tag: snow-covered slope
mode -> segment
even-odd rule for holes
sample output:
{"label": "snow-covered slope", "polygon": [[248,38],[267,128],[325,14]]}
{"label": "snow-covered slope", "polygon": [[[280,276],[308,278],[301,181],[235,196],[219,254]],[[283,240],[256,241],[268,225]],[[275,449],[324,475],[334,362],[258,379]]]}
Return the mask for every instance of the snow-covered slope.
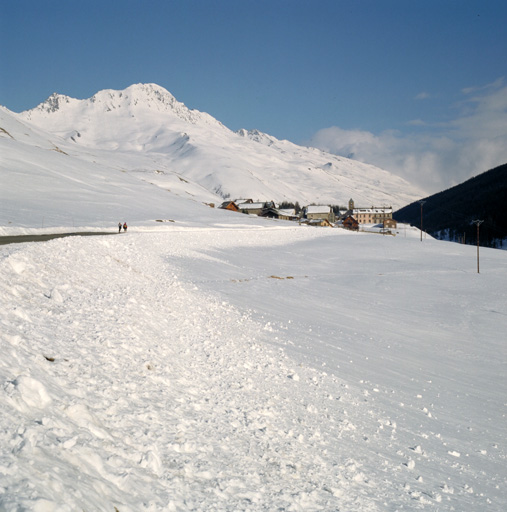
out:
{"label": "snow-covered slope", "polygon": [[376,167],[326,153],[316,149],[302,147],[255,131],[234,133],[208,114],[188,109],[163,88],[154,84],[135,84],[122,91],[103,90],[86,100],[79,100],[56,94],[35,108],[17,115],[18,119],[49,133],[52,140],[56,136],[66,152],[79,158],[131,171],[175,173],[221,197],[248,197],[261,200],[290,201],[344,204],[353,196],[357,204],[402,206],[420,197],[421,193],[402,179]]}
{"label": "snow-covered slope", "polygon": [[[125,152],[118,156],[112,152],[99,150],[71,151],[62,138],[43,131],[23,120],[0,106],[0,234],[23,231],[29,228],[40,228],[109,227],[116,225],[119,220],[136,223],[177,218],[185,222],[199,216],[207,217],[209,207],[204,203],[217,202],[215,194],[173,172],[136,168],[135,154],[129,157]],[[128,173],[122,165],[122,157],[136,169]],[[195,212],[186,206],[189,200],[196,206]],[[141,158],[142,165],[146,158]]]}

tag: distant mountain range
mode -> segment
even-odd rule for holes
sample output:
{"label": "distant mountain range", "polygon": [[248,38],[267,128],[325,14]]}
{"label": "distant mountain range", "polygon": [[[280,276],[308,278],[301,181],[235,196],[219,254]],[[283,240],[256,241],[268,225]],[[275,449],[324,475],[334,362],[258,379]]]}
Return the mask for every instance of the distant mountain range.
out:
{"label": "distant mountain range", "polygon": [[[423,230],[440,239],[473,244],[477,244],[477,227],[473,220],[482,220],[479,229],[480,245],[499,248],[504,247],[507,240],[507,163],[481,174],[449,189],[425,198],[423,206]],[[417,201],[395,212],[392,217],[401,222],[407,222],[415,226],[420,226],[421,218],[421,204]]]}
{"label": "distant mountain range", "polygon": [[[122,91],[104,90],[83,101],[55,93],[35,108],[18,114],[2,109],[2,117],[24,124],[36,138],[21,136],[22,141],[33,151],[33,146],[57,148],[73,160],[101,166],[103,173],[106,168],[118,170],[166,189],[167,183],[179,180],[189,185],[189,196],[196,197],[196,190],[208,191],[201,196],[216,202],[229,198],[251,198],[255,200],[298,201],[302,204],[316,203],[346,205],[351,196],[360,205],[389,205],[398,208],[420,197],[422,192],[401,178],[377,167],[291,143],[254,130],[233,132],[208,114],[189,109],[166,90],[156,84],[136,84]],[[38,164],[30,157],[27,162],[27,171]],[[6,136],[7,127],[0,123],[0,136]],[[16,159],[23,159],[18,145]]]}

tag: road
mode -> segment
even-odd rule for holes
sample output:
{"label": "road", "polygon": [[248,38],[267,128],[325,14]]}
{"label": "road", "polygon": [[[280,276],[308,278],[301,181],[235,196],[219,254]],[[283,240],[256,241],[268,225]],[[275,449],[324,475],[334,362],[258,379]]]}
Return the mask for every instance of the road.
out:
{"label": "road", "polygon": [[15,243],[38,242],[42,242],[50,240],[55,238],[59,238],[71,236],[99,236],[119,234],[116,232],[73,232],[69,233],[48,234],[32,235],[0,236],[0,245],[3,245]]}

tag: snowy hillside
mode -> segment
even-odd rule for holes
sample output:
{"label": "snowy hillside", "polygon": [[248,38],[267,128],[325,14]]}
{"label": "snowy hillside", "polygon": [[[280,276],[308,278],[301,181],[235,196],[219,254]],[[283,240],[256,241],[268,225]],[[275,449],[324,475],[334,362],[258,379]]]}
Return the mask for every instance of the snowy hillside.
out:
{"label": "snowy hillside", "polygon": [[[71,153],[64,140],[27,124],[7,110],[0,107],[0,174],[1,178],[0,197],[0,234],[24,232],[34,228],[65,228],[84,227],[101,228],[115,226],[120,219],[135,223],[176,218],[187,221],[197,216],[206,218],[210,208],[202,204],[217,201],[216,195],[172,172],[150,172],[139,170],[128,173],[119,163],[122,159],[117,155],[97,150],[92,153],[79,150]],[[126,162],[135,165],[135,154],[130,157],[123,155]],[[189,218],[187,205],[189,201],[196,207]]]}
{"label": "snowy hillside", "polygon": [[402,179],[376,167],[326,153],[316,149],[302,147],[255,131],[234,133],[206,113],[188,109],[163,88],[154,84],[136,84],[122,91],[103,90],[86,100],[79,100],[56,94],[34,109],[18,114],[11,114],[19,120],[48,133],[46,137],[72,157],[129,172],[142,173],[145,180],[160,185],[159,174],[178,175],[218,196],[216,202],[226,197],[248,197],[261,200],[290,201],[344,204],[353,196],[357,204],[403,206],[420,197],[421,193]]}

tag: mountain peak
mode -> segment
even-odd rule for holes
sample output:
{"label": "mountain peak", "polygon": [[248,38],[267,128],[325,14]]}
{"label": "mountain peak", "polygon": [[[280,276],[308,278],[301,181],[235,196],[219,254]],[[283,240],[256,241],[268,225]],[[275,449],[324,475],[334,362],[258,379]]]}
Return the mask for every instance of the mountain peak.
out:
{"label": "mountain peak", "polygon": [[107,89],[99,91],[88,100],[92,104],[103,105],[108,108],[113,109],[124,107],[146,107],[161,111],[169,109],[173,110],[184,105],[178,102],[172,94],[162,87],[155,84],[146,84],[139,83],[130,86],[123,90],[117,90]]}
{"label": "mountain peak", "polygon": [[45,101],[37,106],[34,110],[47,113],[52,113],[58,111],[64,104],[68,104],[74,99],[67,96],[55,92],[49,96]]}
{"label": "mountain peak", "polygon": [[177,117],[186,122],[193,124],[206,124],[224,127],[221,123],[207,113],[189,109],[164,88],[154,83],[138,83],[130,86],[123,90],[103,89],[87,99],[81,100],[54,93],[46,100],[33,109],[21,113],[21,117],[32,122],[45,124],[49,118],[57,118],[65,125],[65,119],[79,113],[79,117],[101,116],[105,113],[115,112],[126,117],[136,117],[143,112],[156,112],[162,114],[169,114]]}
{"label": "mountain peak", "polygon": [[276,138],[272,136],[255,129],[251,130],[241,129],[235,132],[242,137],[246,138],[259,143],[269,146],[276,142],[280,142]]}

